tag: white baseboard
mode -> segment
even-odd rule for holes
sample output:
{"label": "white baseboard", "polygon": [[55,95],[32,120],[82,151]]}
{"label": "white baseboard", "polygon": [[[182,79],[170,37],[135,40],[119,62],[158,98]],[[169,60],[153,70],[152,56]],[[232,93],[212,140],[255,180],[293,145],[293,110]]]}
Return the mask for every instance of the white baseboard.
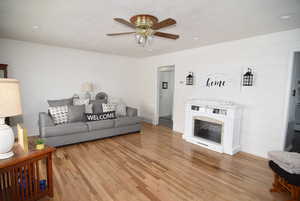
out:
{"label": "white baseboard", "polygon": [[141,120],[147,123],[152,124],[153,124],[153,120],[149,118],[145,117],[140,117],[143,119]]}

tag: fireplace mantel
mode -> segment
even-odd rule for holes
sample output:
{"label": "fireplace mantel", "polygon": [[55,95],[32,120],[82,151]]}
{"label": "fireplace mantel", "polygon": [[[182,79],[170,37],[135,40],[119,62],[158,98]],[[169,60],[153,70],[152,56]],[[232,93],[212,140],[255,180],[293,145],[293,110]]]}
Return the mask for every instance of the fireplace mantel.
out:
{"label": "fireplace mantel", "polygon": [[[241,150],[240,143],[240,129],[242,113],[242,107],[239,105],[232,102],[225,101],[213,100],[191,99],[186,102],[185,131],[183,137],[186,141],[193,143],[198,145],[218,152],[232,155],[236,153]],[[211,123],[211,128],[217,121],[222,128],[218,130],[219,134],[221,137],[221,142],[215,142],[208,137],[210,136],[203,137],[199,137],[203,131],[198,129],[199,124],[199,120],[207,124],[208,131]],[[195,129],[195,120],[197,124],[197,129]],[[206,128],[206,132],[204,136],[209,133]],[[212,131],[211,134],[212,135],[214,131]]]}

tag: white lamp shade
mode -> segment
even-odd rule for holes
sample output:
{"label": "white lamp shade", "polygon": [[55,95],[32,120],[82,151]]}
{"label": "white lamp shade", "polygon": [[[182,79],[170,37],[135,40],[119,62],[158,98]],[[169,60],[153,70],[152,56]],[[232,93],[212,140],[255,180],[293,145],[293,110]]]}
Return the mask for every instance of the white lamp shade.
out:
{"label": "white lamp shade", "polygon": [[87,83],[83,83],[82,86],[82,91],[87,92],[93,91],[93,84],[89,82],[85,82]]}
{"label": "white lamp shade", "polygon": [[20,95],[19,81],[14,79],[0,79],[0,118],[14,116],[22,114],[22,110],[21,106]]}

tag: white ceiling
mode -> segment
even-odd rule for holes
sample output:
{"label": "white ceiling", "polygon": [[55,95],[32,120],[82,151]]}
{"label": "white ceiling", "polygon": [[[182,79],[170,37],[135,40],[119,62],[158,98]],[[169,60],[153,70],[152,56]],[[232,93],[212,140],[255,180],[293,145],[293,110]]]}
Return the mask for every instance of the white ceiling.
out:
{"label": "white ceiling", "polygon": [[[240,39],[263,34],[293,29],[300,27],[300,0],[184,0],[79,0],[0,0],[0,37],[41,43],[59,46],[137,57],[142,57],[161,54],[220,42]],[[104,34],[108,33],[132,31],[128,27],[113,21],[112,18],[117,17],[128,19],[132,16],[141,13],[156,15],[161,20],[170,17],[177,21],[177,25],[160,30],[166,32],[180,34],[180,39],[175,41],[156,37],[150,48],[142,48],[137,46],[132,35],[109,37]],[[283,15],[291,15],[291,19],[283,20],[279,18]],[[35,25],[40,27],[34,30]],[[200,38],[195,41],[195,37]]]}

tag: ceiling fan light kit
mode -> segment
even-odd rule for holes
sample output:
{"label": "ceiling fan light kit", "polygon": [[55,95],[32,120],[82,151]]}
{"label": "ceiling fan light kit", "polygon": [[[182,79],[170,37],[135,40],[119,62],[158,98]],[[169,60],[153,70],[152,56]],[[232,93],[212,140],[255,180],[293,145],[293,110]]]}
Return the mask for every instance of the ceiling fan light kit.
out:
{"label": "ceiling fan light kit", "polygon": [[130,22],[121,18],[114,18],[114,20],[125,25],[135,29],[135,32],[126,32],[120,33],[106,34],[109,36],[125,35],[130,34],[135,34],[135,38],[138,44],[143,47],[150,44],[153,38],[153,36],[156,36],[165,38],[174,39],[175,40],[179,38],[179,35],[172,34],[160,32],[156,31],[161,28],[162,28],[176,24],[176,20],[169,18],[162,21],[158,22],[158,18],[154,16],[145,14],[140,14],[142,15],[136,15],[130,18]]}

